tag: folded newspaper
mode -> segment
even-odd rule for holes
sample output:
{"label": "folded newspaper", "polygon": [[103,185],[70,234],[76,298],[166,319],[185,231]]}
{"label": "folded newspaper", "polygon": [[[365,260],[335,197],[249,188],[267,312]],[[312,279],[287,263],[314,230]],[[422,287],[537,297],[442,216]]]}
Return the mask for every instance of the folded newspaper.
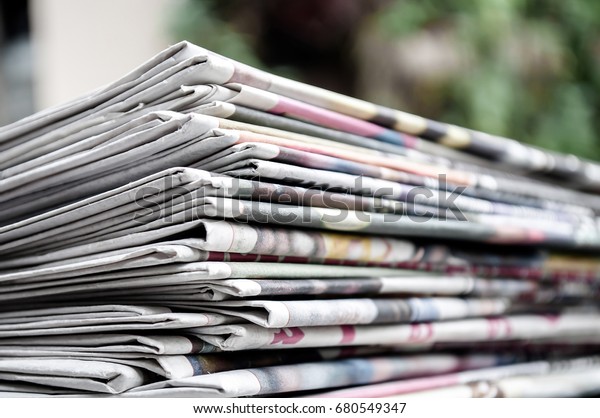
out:
{"label": "folded newspaper", "polygon": [[372,104],[254,69],[183,41],[163,51],[117,81],[80,98],[0,128],[0,396],[230,397],[249,396],[371,397],[504,397],[587,396],[600,394],[600,164]]}

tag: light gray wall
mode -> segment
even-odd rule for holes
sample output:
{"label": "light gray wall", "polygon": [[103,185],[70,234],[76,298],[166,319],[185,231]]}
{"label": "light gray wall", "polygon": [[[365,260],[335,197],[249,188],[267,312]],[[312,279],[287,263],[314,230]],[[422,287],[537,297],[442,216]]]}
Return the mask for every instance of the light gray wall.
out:
{"label": "light gray wall", "polygon": [[177,40],[169,38],[168,29],[172,15],[170,8],[181,5],[179,0],[31,0],[31,19],[34,65],[34,100],[37,110],[67,101],[115,80]]}

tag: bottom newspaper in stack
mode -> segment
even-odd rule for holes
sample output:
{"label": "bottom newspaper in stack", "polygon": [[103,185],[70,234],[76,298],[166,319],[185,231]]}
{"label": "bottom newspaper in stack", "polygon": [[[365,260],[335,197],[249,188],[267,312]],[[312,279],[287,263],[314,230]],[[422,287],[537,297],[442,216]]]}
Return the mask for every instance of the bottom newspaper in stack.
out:
{"label": "bottom newspaper in stack", "polygon": [[[76,396],[171,397],[175,396],[226,397],[269,395],[339,397],[436,396],[577,396],[600,391],[600,313],[597,308],[600,262],[591,256],[569,256],[535,248],[512,251],[482,244],[394,238],[383,234],[403,223],[387,223],[374,216],[366,222],[348,212],[334,224],[326,220],[331,214],[317,204],[305,206],[278,203],[287,187],[300,200],[308,189],[230,178],[188,168],[176,168],[0,228],[0,251],[7,255],[0,262],[0,390],[3,396]],[[326,231],[334,225],[339,230],[385,231],[370,235]],[[325,201],[325,192],[311,190],[311,202]],[[418,227],[439,231],[439,222]],[[270,199],[251,200],[259,190]]]}

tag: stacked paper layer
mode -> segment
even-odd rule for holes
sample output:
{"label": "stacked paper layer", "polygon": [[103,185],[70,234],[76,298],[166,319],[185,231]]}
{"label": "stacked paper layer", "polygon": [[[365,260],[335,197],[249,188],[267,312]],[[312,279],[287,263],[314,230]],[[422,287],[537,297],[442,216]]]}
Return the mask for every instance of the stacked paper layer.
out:
{"label": "stacked paper layer", "polygon": [[183,42],[164,51],[118,81],[70,103],[34,115],[0,129],[0,393],[5,396],[100,396],[145,397],[166,396],[225,397],[267,395],[344,397],[429,396],[574,396],[600,393],[600,221],[600,165],[526,146],[517,142],[421,118],[271,75]]}

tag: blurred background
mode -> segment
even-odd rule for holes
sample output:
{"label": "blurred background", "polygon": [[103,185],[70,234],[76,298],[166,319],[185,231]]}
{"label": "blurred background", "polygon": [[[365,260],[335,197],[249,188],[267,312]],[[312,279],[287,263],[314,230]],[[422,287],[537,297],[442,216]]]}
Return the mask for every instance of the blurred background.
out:
{"label": "blurred background", "polygon": [[55,105],[111,82],[172,43],[185,39],[227,56],[282,75],[423,116],[508,137],[563,152],[600,160],[600,2],[596,0],[442,0],[302,0],[0,0],[0,126],[46,107]]}

